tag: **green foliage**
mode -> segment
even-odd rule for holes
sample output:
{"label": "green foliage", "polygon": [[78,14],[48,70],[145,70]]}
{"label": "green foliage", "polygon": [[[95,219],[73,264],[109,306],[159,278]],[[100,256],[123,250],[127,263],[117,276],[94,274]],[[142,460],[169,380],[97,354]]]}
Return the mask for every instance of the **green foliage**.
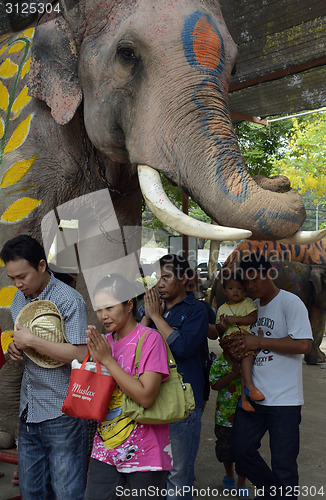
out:
{"label": "green foliage", "polygon": [[238,140],[240,146],[240,150],[245,160],[248,172],[252,175],[259,175],[270,176],[273,168],[272,158],[282,158],[282,150],[287,144],[286,134],[290,130],[291,125],[287,119],[283,121],[276,122],[267,127],[262,125],[250,122],[242,122],[235,125],[235,130]]}
{"label": "green foliage", "polygon": [[273,159],[274,172],[286,175],[290,180],[292,186],[298,190],[300,194],[304,194],[309,190],[313,197],[315,205],[319,204],[326,193],[326,171],[325,167],[326,161],[326,113],[319,112],[308,115],[304,119],[292,118],[292,127],[288,135],[288,146],[282,159]]}

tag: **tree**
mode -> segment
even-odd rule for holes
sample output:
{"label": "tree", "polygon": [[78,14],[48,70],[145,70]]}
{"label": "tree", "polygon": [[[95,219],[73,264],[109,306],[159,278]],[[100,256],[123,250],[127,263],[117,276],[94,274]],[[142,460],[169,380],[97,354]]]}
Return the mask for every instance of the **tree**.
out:
{"label": "tree", "polygon": [[246,162],[246,168],[251,175],[259,175],[270,176],[273,169],[273,158],[281,159],[282,155],[282,151],[288,142],[286,135],[291,128],[291,124],[288,119],[283,121],[277,122],[267,127],[260,124],[249,122],[242,122],[235,125],[235,130],[240,147],[240,150]]}
{"label": "tree", "polygon": [[292,127],[288,135],[288,144],[285,150],[282,158],[271,158],[274,173],[280,173],[286,175],[290,180],[293,187],[302,195],[309,191],[313,197],[314,205],[321,205],[325,201],[326,189],[326,174],[325,170],[326,158],[326,113],[320,112],[316,112],[302,119],[292,118]]}

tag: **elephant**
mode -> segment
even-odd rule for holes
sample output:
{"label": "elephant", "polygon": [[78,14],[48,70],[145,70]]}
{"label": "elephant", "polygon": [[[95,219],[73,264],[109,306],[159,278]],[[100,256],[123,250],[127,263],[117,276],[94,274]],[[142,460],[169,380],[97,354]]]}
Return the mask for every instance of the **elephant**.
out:
{"label": "elephant", "polygon": [[[313,334],[313,341],[311,350],[309,354],[305,355],[305,360],[307,364],[314,364],[321,363],[326,361],[326,357],[325,353],[321,351],[320,346],[325,333],[326,323],[326,263],[322,264],[316,264],[304,263],[293,260],[276,260],[274,255],[274,259],[270,258],[275,274],[275,283],[278,287],[289,291],[300,297],[308,309],[309,317]],[[267,258],[271,256],[271,252],[276,250],[277,242],[260,242],[246,242],[238,246],[228,258],[220,272],[219,276],[213,283],[210,300],[215,299],[217,308],[225,301],[225,296],[222,291],[221,278],[228,268],[228,270],[236,269],[236,264],[245,256],[249,246],[252,251],[265,248],[266,254],[263,253]],[[309,249],[304,245],[299,254],[305,260],[309,260]],[[317,260],[324,259],[323,255],[317,255],[315,246],[310,246],[311,254]],[[290,250],[283,245],[283,250],[290,256]],[[320,249],[323,245],[319,244]]]}
{"label": "elephant", "polygon": [[[37,26],[27,27],[20,33],[6,32],[0,39],[0,244],[16,235],[26,233],[40,240],[46,236],[48,252],[55,235],[65,237],[59,223],[64,213],[78,221],[78,249],[84,264],[77,280],[77,289],[86,291],[83,275],[92,276],[92,266],[126,256],[139,247],[139,236],[135,230],[141,223],[142,195],[151,210],[167,225],[185,234],[220,240],[252,237],[268,239],[291,238],[295,241],[320,237],[325,233],[304,234],[299,230],[305,218],[305,210],[300,197],[284,176],[252,179],[245,169],[228,110],[228,88],[237,50],[224,22],[218,0],[108,0],[104,2],[89,0],[60,0],[51,3],[53,11],[38,15]],[[185,190],[218,225],[207,225],[186,217],[177,210],[161,189],[160,173]],[[9,307],[16,289],[8,285],[4,267],[0,264],[0,324],[6,336],[12,327]]]}
{"label": "elephant", "polygon": [[276,260],[284,260],[300,262],[304,264],[311,264],[313,265],[326,264],[326,239],[321,239],[320,241],[305,245],[298,245],[287,244],[277,241],[247,240],[238,245],[234,251],[229,256],[224,263],[224,266],[229,267],[234,265],[247,255],[253,252],[257,252],[261,253],[272,262]]}

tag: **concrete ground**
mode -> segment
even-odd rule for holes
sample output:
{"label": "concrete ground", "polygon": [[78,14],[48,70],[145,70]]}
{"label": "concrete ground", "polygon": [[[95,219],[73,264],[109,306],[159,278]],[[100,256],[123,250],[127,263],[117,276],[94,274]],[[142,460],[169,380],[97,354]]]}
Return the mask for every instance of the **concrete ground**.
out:
{"label": "concrete ground", "polygon": [[[299,459],[300,493],[299,500],[323,500],[326,494],[326,364],[310,366],[303,363],[303,371],[305,403],[302,409],[301,438],[301,445]],[[203,415],[202,424],[202,431],[200,447],[196,463],[196,475],[199,497],[226,499],[237,498],[233,496],[222,496],[223,489],[222,482],[224,475],[224,468],[216,459],[215,455],[214,418],[215,395],[213,390]],[[0,462],[0,470],[6,474],[0,480],[0,500],[4,500],[19,495],[19,487],[11,483],[12,475],[16,466]],[[265,459],[269,460],[268,441],[266,436],[262,444],[261,452]],[[210,350],[219,354],[220,350],[217,341],[210,341]],[[326,337],[321,348],[326,352]],[[248,483],[250,490],[254,494],[254,487]]]}

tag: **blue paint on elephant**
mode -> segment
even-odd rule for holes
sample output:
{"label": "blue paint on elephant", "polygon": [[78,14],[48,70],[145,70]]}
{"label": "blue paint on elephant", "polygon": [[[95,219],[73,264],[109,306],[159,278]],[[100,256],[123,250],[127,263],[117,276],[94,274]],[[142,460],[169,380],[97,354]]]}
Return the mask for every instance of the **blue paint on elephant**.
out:
{"label": "blue paint on elephant", "polygon": [[[194,67],[197,70],[202,73],[217,77],[223,73],[225,65],[225,54],[224,43],[221,35],[213,18],[208,14],[200,11],[196,11],[186,18],[181,36],[184,48],[185,55],[190,66]],[[217,67],[213,69],[209,69],[201,64],[197,59],[194,49],[194,33],[197,23],[202,19],[207,21],[208,24],[214,29],[220,40],[220,58]]]}
{"label": "blue paint on elephant", "polygon": [[294,216],[290,216],[287,214],[278,213],[265,210],[267,209],[261,208],[257,213],[253,219],[258,222],[259,229],[267,235],[273,238],[274,234],[269,230],[269,226],[266,218],[273,220],[278,219],[291,222],[298,224],[300,220]]}
{"label": "blue paint on elephant", "polygon": [[[216,160],[216,174],[221,189],[225,195],[227,195],[230,200],[236,204],[245,202],[249,197],[249,191],[246,179],[246,174],[243,169],[243,167],[236,154],[230,151],[223,151]],[[233,179],[223,165],[229,165],[232,161],[232,168],[235,173],[234,178],[236,178],[236,182],[233,182]]]}
{"label": "blue paint on elephant", "polygon": [[[184,27],[181,35],[186,58],[190,66],[194,67],[198,71],[208,75],[193,92],[192,101],[197,108],[201,110],[203,114],[202,123],[202,129],[205,136],[216,143],[217,146],[223,147],[223,151],[216,160],[216,179],[223,193],[235,204],[244,203],[249,197],[249,190],[246,178],[246,174],[237,156],[232,151],[232,147],[236,141],[236,137],[233,130],[230,121],[227,105],[225,101],[221,99],[218,107],[212,108],[206,106],[201,97],[201,93],[204,97],[215,87],[218,95],[223,96],[224,92],[221,86],[220,77],[225,67],[225,53],[223,40],[217,27],[212,17],[197,10],[185,20]],[[215,68],[210,68],[202,64],[195,53],[194,46],[195,42],[194,37],[199,29],[206,21],[206,27],[217,37],[219,48],[219,57]],[[233,182],[230,183],[230,177],[225,170],[223,163],[233,164],[236,172]],[[224,135],[215,133],[214,127],[217,122],[225,123]],[[227,138],[225,131],[230,135]]]}

